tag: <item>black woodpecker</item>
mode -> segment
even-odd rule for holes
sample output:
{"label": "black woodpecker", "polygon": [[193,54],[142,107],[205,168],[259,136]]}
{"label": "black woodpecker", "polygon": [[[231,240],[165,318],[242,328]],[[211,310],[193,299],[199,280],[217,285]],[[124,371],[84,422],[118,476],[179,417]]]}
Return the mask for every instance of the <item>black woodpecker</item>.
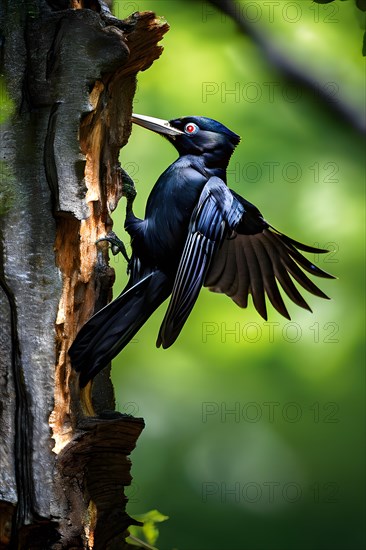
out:
{"label": "black woodpecker", "polygon": [[[171,297],[157,339],[157,345],[167,349],[177,338],[194,305],[202,286],[208,287],[210,291],[227,294],[239,307],[247,307],[249,293],[259,314],[267,320],[266,296],[278,312],[288,319],[289,315],[278,287],[280,285],[289,298],[300,307],[311,310],[292,280],[317,297],[328,298],[309,278],[304,272],[324,278],[334,278],[303,256],[298,250],[317,254],[329,251],[302,244],[283,234],[267,222],[256,207],[227,186],[226,170],[231,156],[240,140],[239,136],[217,121],[205,117],[191,116],[166,121],[147,116],[133,115],[132,122],[165,136],[177,150],[179,157],[158,179],[148,198],[144,219],[137,218],[133,213],[131,201],[128,201],[125,227],[131,238],[132,255],[129,264],[129,282],[117,298],[97,313],[82,327],[69,351],[73,367],[80,375],[80,387],[84,386],[122,350],[161,303]],[[106,240],[118,246],[118,239],[106,236]]]}

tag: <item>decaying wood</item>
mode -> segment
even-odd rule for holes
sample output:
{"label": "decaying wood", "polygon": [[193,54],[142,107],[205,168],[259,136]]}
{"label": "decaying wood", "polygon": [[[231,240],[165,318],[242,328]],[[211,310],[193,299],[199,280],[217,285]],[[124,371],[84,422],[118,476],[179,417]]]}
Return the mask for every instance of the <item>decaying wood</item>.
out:
{"label": "decaying wood", "polygon": [[97,376],[91,394],[90,387],[80,395],[76,375],[70,368],[67,351],[82,324],[110,299],[115,272],[109,267],[106,247],[96,247],[94,242],[112,228],[111,214],[123,193],[123,172],[118,161],[119,151],[127,142],[131,129],[130,119],[137,72],[148,68],[162,51],[158,43],[168,27],[149,12],[133,14],[128,20],[121,21],[112,16],[105,2],[94,0],[79,2],[60,0],[5,2],[0,12],[3,35],[3,70],[16,113],[1,130],[0,250],[0,548],[126,548],[125,533],[132,520],[126,515],[123,489],[131,482],[129,456],[144,425],[143,420],[104,411],[114,409],[114,396],[108,373]]}

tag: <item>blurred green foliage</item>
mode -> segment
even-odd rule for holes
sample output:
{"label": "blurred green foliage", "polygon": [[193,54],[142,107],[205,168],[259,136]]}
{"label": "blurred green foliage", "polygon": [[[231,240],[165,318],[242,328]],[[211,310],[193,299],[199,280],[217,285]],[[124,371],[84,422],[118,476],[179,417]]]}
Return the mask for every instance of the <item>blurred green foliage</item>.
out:
{"label": "blurred green foliage", "polygon": [[[364,143],[359,129],[364,123],[365,64],[360,51],[363,32],[353,1],[319,5],[307,0],[299,2],[235,2],[236,7],[270,46],[269,56],[249,35],[242,34],[235,23],[207,2],[191,1],[138,0],[134,2],[114,2],[116,16],[123,18],[133,11],[149,9],[166,18],[172,28],[163,41],[165,50],[160,60],[140,76],[134,107],[135,112],[168,119],[191,114],[216,118],[243,137],[230,163],[229,185],[258,206],[274,226],[301,241],[330,248],[332,255],[311,258],[340,279],[320,282],[320,286],[333,298],[329,303],[308,295],[313,315],[290,304],[291,324],[270,308],[269,324],[260,320],[252,305],[241,311],[229,298],[203,291],[178,341],[168,350],[155,349],[154,344],[166,304],[151,319],[115,361],[113,371],[119,410],[145,417],[145,429],[132,456],[134,478],[129,494],[131,515],[156,506],[171,518],[160,527],[159,548],[186,550],[302,550],[354,550],[364,547],[364,416],[364,280],[363,265],[364,243]],[[147,196],[160,173],[177,157],[174,149],[158,136],[136,126],[120,160],[135,181],[138,191],[134,212],[142,217]],[[284,76],[277,63],[280,58],[294,65],[304,78],[296,81]],[[125,263],[119,258],[110,260],[117,271],[116,294],[126,283]],[[124,200],[114,215],[116,233],[123,236]]]}
{"label": "blurred green foliage", "polygon": [[5,81],[4,76],[0,74],[0,124],[3,124],[13,114],[14,110],[14,104],[9,95],[7,90]]}

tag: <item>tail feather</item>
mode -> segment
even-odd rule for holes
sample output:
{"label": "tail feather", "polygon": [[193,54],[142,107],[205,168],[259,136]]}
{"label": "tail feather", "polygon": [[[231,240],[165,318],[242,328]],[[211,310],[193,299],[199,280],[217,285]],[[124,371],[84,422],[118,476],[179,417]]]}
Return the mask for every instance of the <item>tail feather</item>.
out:
{"label": "tail feather", "polygon": [[151,315],[169,295],[171,291],[171,285],[165,275],[160,271],[153,271],[132,286],[128,286],[126,290],[117,298],[98,312],[83,326],[69,350],[72,366],[80,375],[79,381],[82,388],[119,353],[128,343]]}

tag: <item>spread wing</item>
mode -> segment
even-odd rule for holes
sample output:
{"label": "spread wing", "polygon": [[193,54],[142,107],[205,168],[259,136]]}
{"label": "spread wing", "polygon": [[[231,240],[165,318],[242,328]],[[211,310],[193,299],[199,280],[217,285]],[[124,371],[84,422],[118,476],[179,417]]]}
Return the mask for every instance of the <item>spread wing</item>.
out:
{"label": "spread wing", "polygon": [[157,346],[161,345],[166,348],[173,344],[179,334],[197,299],[200,290],[204,282],[211,261],[228,232],[233,230],[241,219],[244,213],[244,207],[220,178],[212,177],[207,182],[202,192],[197,205],[192,213],[186,241],[178,268],[169,305],[158,335]]}
{"label": "spread wing", "polygon": [[317,254],[329,251],[311,247],[298,242],[277,231],[264,220],[257,208],[240,197],[233,192],[246,208],[241,221],[237,226],[233,238],[226,238],[216,252],[205,280],[205,285],[212,291],[226,294],[233,299],[236,304],[243,308],[247,307],[248,295],[251,294],[255,308],[263,318],[267,320],[266,299],[266,294],[276,310],[290,320],[288,312],[278,287],[278,283],[293,302],[306,309],[311,310],[295,285],[292,278],[296,280],[304,289],[317,296],[328,299],[326,295],[311,281],[304,271],[320,277],[329,278],[335,278],[313,264],[298,251],[300,250]]}

